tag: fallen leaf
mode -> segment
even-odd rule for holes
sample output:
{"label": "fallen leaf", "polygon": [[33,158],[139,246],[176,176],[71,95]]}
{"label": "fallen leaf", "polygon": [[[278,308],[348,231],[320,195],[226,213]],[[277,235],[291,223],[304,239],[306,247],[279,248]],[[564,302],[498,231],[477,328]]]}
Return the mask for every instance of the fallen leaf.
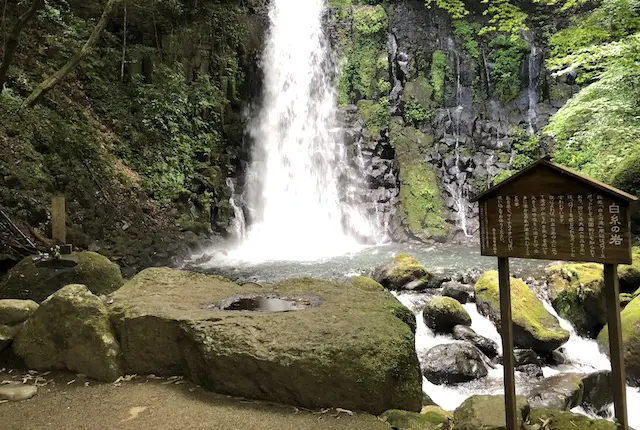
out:
{"label": "fallen leaf", "polygon": [[129,409],[129,417],[121,421],[122,422],[127,422],[135,419],[143,412],[148,408],[145,406],[139,406],[137,407],[133,407]]}

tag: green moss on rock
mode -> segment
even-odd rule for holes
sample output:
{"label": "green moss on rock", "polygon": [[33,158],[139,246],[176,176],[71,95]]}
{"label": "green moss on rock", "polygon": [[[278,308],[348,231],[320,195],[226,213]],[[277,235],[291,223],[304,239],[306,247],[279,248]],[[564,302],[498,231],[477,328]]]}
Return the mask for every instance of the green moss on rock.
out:
{"label": "green moss on rock", "polygon": [[[620,314],[622,329],[622,334],[623,352],[626,369],[627,380],[633,385],[640,385],[640,297],[636,297],[628,304]],[[608,326],[605,326],[598,336],[597,341],[602,352],[609,355],[609,337]]]}
{"label": "green moss on rock", "polygon": [[39,306],[36,302],[29,300],[3,299],[5,300],[0,300],[0,325],[15,325],[24,322]]}
{"label": "green moss on rock", "polygon": [[632,292],[640,289],[640,247],[634,247],[632,250],[632,265],[622,265],[618,266],[618,274],[620,282],[620,287],[623,292]]}
{"label": "green moss on rock", "polygon": [[[504,395],[475,395],[466,399],[454,412],[454,426],[455,430],[506,430],[505,409]],[[519,429],[522,425],[524,418],[528,415],[529,407],[525,397],[521,396],[516,396],[516,409],[517,425]]]}
{"label": "green moss on rock", "polygon": [[436,406],[428,406],[423,409],[423,412],[418,413],[401,410],[387,410],[379,417],[384,421],[388,423],[393,429],[402,430],[447,430],[451,428],[450,425],[452,418],[451,414]]}
{"label": "green moss on rock", "polygon": [[594,263],[586,263],[582,264],[564,264],[552,266],[547,269],[550,297],[553,306],[561,317],[569,320],[576,329],[578,333],[584,336],[595,337],[606,323],[606,304],[603,289],[604,281],[602,265]]}
{"label": "green moss on rock", "polygon": [[548,430],[615,430],[617,426],[613,422],[603,419],[591,419],[583,415],[574,413],[567,411],[562,411],[551,409],[532,409],[529,414],[528,423],[531,425],[541,425],[545,422],[544,429]]}
{"label": "green moss on rock", "polygon": [[385,289],[381,284],[369,277],[365,276],[354,276],[349,279],[351,284],[357,288],[367,291],[381,291]]}
{"label": "green moss on rock", "polygon": [[357,105],[360,113],[368,129],[370,136],[374,138],[379,134],[382,128],[388,126],[389,120],[389,113],[388,100],[385,98],[384,100],[376,101],[363,99],[363,100],[358,101]]}
{"label": "green moss on rock", "polygon": [[[292,279],[267,287],[253,285],[241,286],[205,275],[170,269],[147,269],[137,275],[112,295],[111,315],[122,344],[127,373],[186,374],[197,384],[217,392],[310,407],[341,407],[379,414],[388,409],[421,410],[421,376],[415,349],[415,338],[409,326],[397,316],[404,307],[388,291],[365,291],[332,281],[315,279]],[[226,311],[219,308],[222,300],[241,295],[258,295],[268,293],[286,297],[311,295],[321,298],[318,306],[291,312]]]}
{"label": "green moss on rock", "polygon": [[[560,327],[558,320],[546,310],[541,302],[523,281],[511,277],[511,295],[512,315],[514,334],[514,346],[521,348],[529,348],[538,351],[552,351],[566,342],[569,337],[569,332]],[[483,274],[474,287],[476,302],[479,312],[490,318],[496,327],[500,328],[500,311],[498,275],[497,271],[488,271]]]}
{"label": "green moss on rock", "polygon": [[471,319],[469,315],[462,305],[455,299],[448,297],[434,297],[427,302],[423,311],[423,318],[426,325],[437,333],[451,333],[456,325],[460,325],[471,326]]}
{"label": "green moss on rock", "polygon": [[374,279],[386,288],[394,290],[402,289],[402,287],[412,281],[422,279],[427,283],[431,275],[419,261],[412,257],[405,254],[400,254],[390,263],[382,265],[375,269],[373,276]]}
{"label": "green moss on rock", "polygon": [[102,301],[88,290],[84,285],[71,284],[62,288],[45,300],[24,324],[14,340],[13,349],[25,362],[29,368],[42,370],[49,369],[66,369],[85,374],[89,377],[103,381],[113,381],[122,375],[120,348],[111,324],[107,310]]}
{"label": "green moss on rock", "polygon": [[109,294],[121,286],[123,281],[119,266],[100,254],[92,252],[78,252],[71,254],[72,258],[77,259],[77,265],[73,267],[68,267],[53,265],[39,267],[34,262],[32,257],[26,257],[10,270],[5,280],[0,286],[0,298],[29,299],[40,302],[59,289],[68,284],[84,284],[92,292],[97,295]]}

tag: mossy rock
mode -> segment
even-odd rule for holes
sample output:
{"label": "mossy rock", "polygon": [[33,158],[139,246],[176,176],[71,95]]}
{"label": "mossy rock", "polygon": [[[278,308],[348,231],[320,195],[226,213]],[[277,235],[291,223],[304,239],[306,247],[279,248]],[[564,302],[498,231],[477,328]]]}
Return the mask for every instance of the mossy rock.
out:
{"label": "mossy rock", "polygon": [[552,408],[558,410],[568,410],[581,404],[584,392],[584,385],[583,381],[584,375],[567,373],[563,373],[545,378],[540,381],[530,388],[527,397],[529,405],[536,408]]}
{"label": "mossy rock", "polygon": [[590,263],[582,264],[562,264],[549,267],[547,271],[551,303],[561,317],[569,320],[581,336],[595,337],[606,323],[606,305],[603,287],[604,283],[603,269],[601,264]]}
{"label": "mossy rock", "polygon": [[451,413],[445,411],[437,406],[426,406],[421,413],[412,412],[401,410],[390,410],[386,411],[379,417],[386,422],[395,430],[446,430],[451,428],[452,417]]}
{"label": "mossy rock", "polygon": [[618,265],[618,273],[621,291],[630,293],[637,290],[640,291],[640,247],[634,247],[632,250],[632,265]]}
{"label": "mossy rock", "polygon": [[[592,419],[586,416],[580,414],[576,414],[568,411],[562,411],[551,409],[543,409],[531,409],[528,420],[530,426],[546,424],[543,429],[548,430],[615,430],[617,426],[613,422],[603,419]],[[524,427],[533,429],[535,427]]]}
{"label": "mossy rock", "polygon": [[8,325],[0,324],[0,352],[6,349],[10,344],[20,329],[22,325]]}
{"label": "mossy rock", "polygon": [[414,280],[423,280],[426,284],[432,276],[420,262],[414,258],[406,254],[400,254],[395,257],[393,261],[389,263],[381,265],[374,270],[373,279],[386,288],[394,290],[398,290]]}
{"label": "mossy rock", "polygon": [[[517,348],[526,348],[541,352],[551,352],[569,340],[569,332],[561,327],[558,320],[545,309],[543,304],[528,287],[523,281],[511,277],[510,283],[514,344]],[[495,326],[500,330],[500,309],[498,271],[487,271],[480,278],[474,286],[476,302],[479,312],[491,319]]]}
{"label": "mossy rock", "polygon": [[10,270],[5,280],[0,286],[0,298],[29,299],[40,303],[53,293],[68,284],[81,284],[87,286],[91,292],[97,295],[107,295],[123,285],[123,280],[119,266],[112,262],[108,258],[93,252],[78,252],[73,254],[68,258],[78,263],[73,267],[58,265],[53,261],[45,266],[36,265],[32,257],[27,257]]}
{"label": "mossy rock", "polygon": [[103,302],[83,285],[71,284],[62,288],[45,300],[24,324],[14,340],[13,349],[25,362],[28,367],[39,370],[54,369],[66,369],[85,374],[92,378],[103,381],[113,381],[122,375],[120,348],[111,324],[108,312]]}
{"label": "mossy rock", "polygon": [[[636,297],[623,309],[620,315],[622,328],[622,335],[623,351],[627,380],[631,385],[640,386],[640,297]],[[597,341],[601,351],[608,355],[610,354],[609,347],[609,337],[608,326],[605,326],[598,336]]]}
{"label": "mossy rock", "polygon": [[35,302],[31,300],[5,299],[0,301],[0,325],[15,325],[23,322],[40,306]]}
{"label": "mossy rock", "polygon": [[349,279],[349,282],[355,287],[361,289],[365,291],[383,291],[384,287],[379,283],[371,278],[366,276],[354,276]]}
{"label": "mossy rock", "polygon": [[449,297],[434,297],[427,302],[423,312],[423,318],[426,325],[437,333],[452,333],[455,326],[458,325],[471,326],[471,318],[468,313],[458,301]]}
{"label": "mossy rock", "polygon": [[[266,287],[251,285],[242,286],[206,275],[164,268],[143,270],[112,295],[111,316],[121,341],[126,372],[141,374],[188,375],[195,383],[216,392],[313,408],[324,407],[340,407],[379,414],[388,409],[420,411],[422,394],[420,369],[415,350],[415,337],[407,323],[397,315],[407,315],[407,309],[388,291],[366,291],[333,281],[314,279],[292,279]],[[235,298],[262,296],[266,294],[289,299],[299,298],[315,305],[305,309],[287,312],[259,312],[223,310],[224,304]]]}
{"label": "mossy rock", "polygon": [[422,75],[405,83],[403,98],[405,102],[409,102],[413,101],[416,102],[425,109],[429,109],[433,107],[432,97],[433,93],[433,89],[428,79]]}
{"label": "mossy rock", "polygon": [[[503,395],[475,395],[466,399],[454,412],[454,426],[455,430],[506,430],[505,405],[505,400]],[[517,428],[521,428],[523,421],[528,414],[529,408],[525,397],[521,396],[516,396],[516,406]]]}

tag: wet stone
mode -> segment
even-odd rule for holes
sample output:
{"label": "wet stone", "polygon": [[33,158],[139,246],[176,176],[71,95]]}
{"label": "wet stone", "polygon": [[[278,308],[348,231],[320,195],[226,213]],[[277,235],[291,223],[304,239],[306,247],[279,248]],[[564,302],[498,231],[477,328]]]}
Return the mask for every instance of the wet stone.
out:
{"label": "wet stone", "polygon": [[34,396],[37,392],[37,387],[32,385],[20,384],[8,384],[6,385],[0,385],[0,400],[17,401],[21,401],[26,400]]}

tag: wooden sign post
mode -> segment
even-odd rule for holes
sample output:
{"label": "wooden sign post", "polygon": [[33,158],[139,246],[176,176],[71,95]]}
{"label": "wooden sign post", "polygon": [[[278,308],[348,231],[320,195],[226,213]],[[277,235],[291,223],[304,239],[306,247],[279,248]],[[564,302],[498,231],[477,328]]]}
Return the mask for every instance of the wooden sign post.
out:
{"label": "wooden sign post", "polygon": [[55,245],[62,245],[66,244],[66,219],[65,196],[61,194],[55,194],[52,199],[51,214],[52,236]]}
{"label": "wooden sign post", "polygon": [[481,255],[498,257],[501,321],[503,353],[506,423],[509,430],[517,429],[509,266],[508,257],[557,260],[599,262],[604,264],[604,284],[607,307],[615,412],[620,429],[628,430],[626,407],[626,383],[622,345],[617,264],[631,264],[630,212],[629,205],[636,197],[551,162],[544,157],[513,176],[471,199],[479,203]]}

